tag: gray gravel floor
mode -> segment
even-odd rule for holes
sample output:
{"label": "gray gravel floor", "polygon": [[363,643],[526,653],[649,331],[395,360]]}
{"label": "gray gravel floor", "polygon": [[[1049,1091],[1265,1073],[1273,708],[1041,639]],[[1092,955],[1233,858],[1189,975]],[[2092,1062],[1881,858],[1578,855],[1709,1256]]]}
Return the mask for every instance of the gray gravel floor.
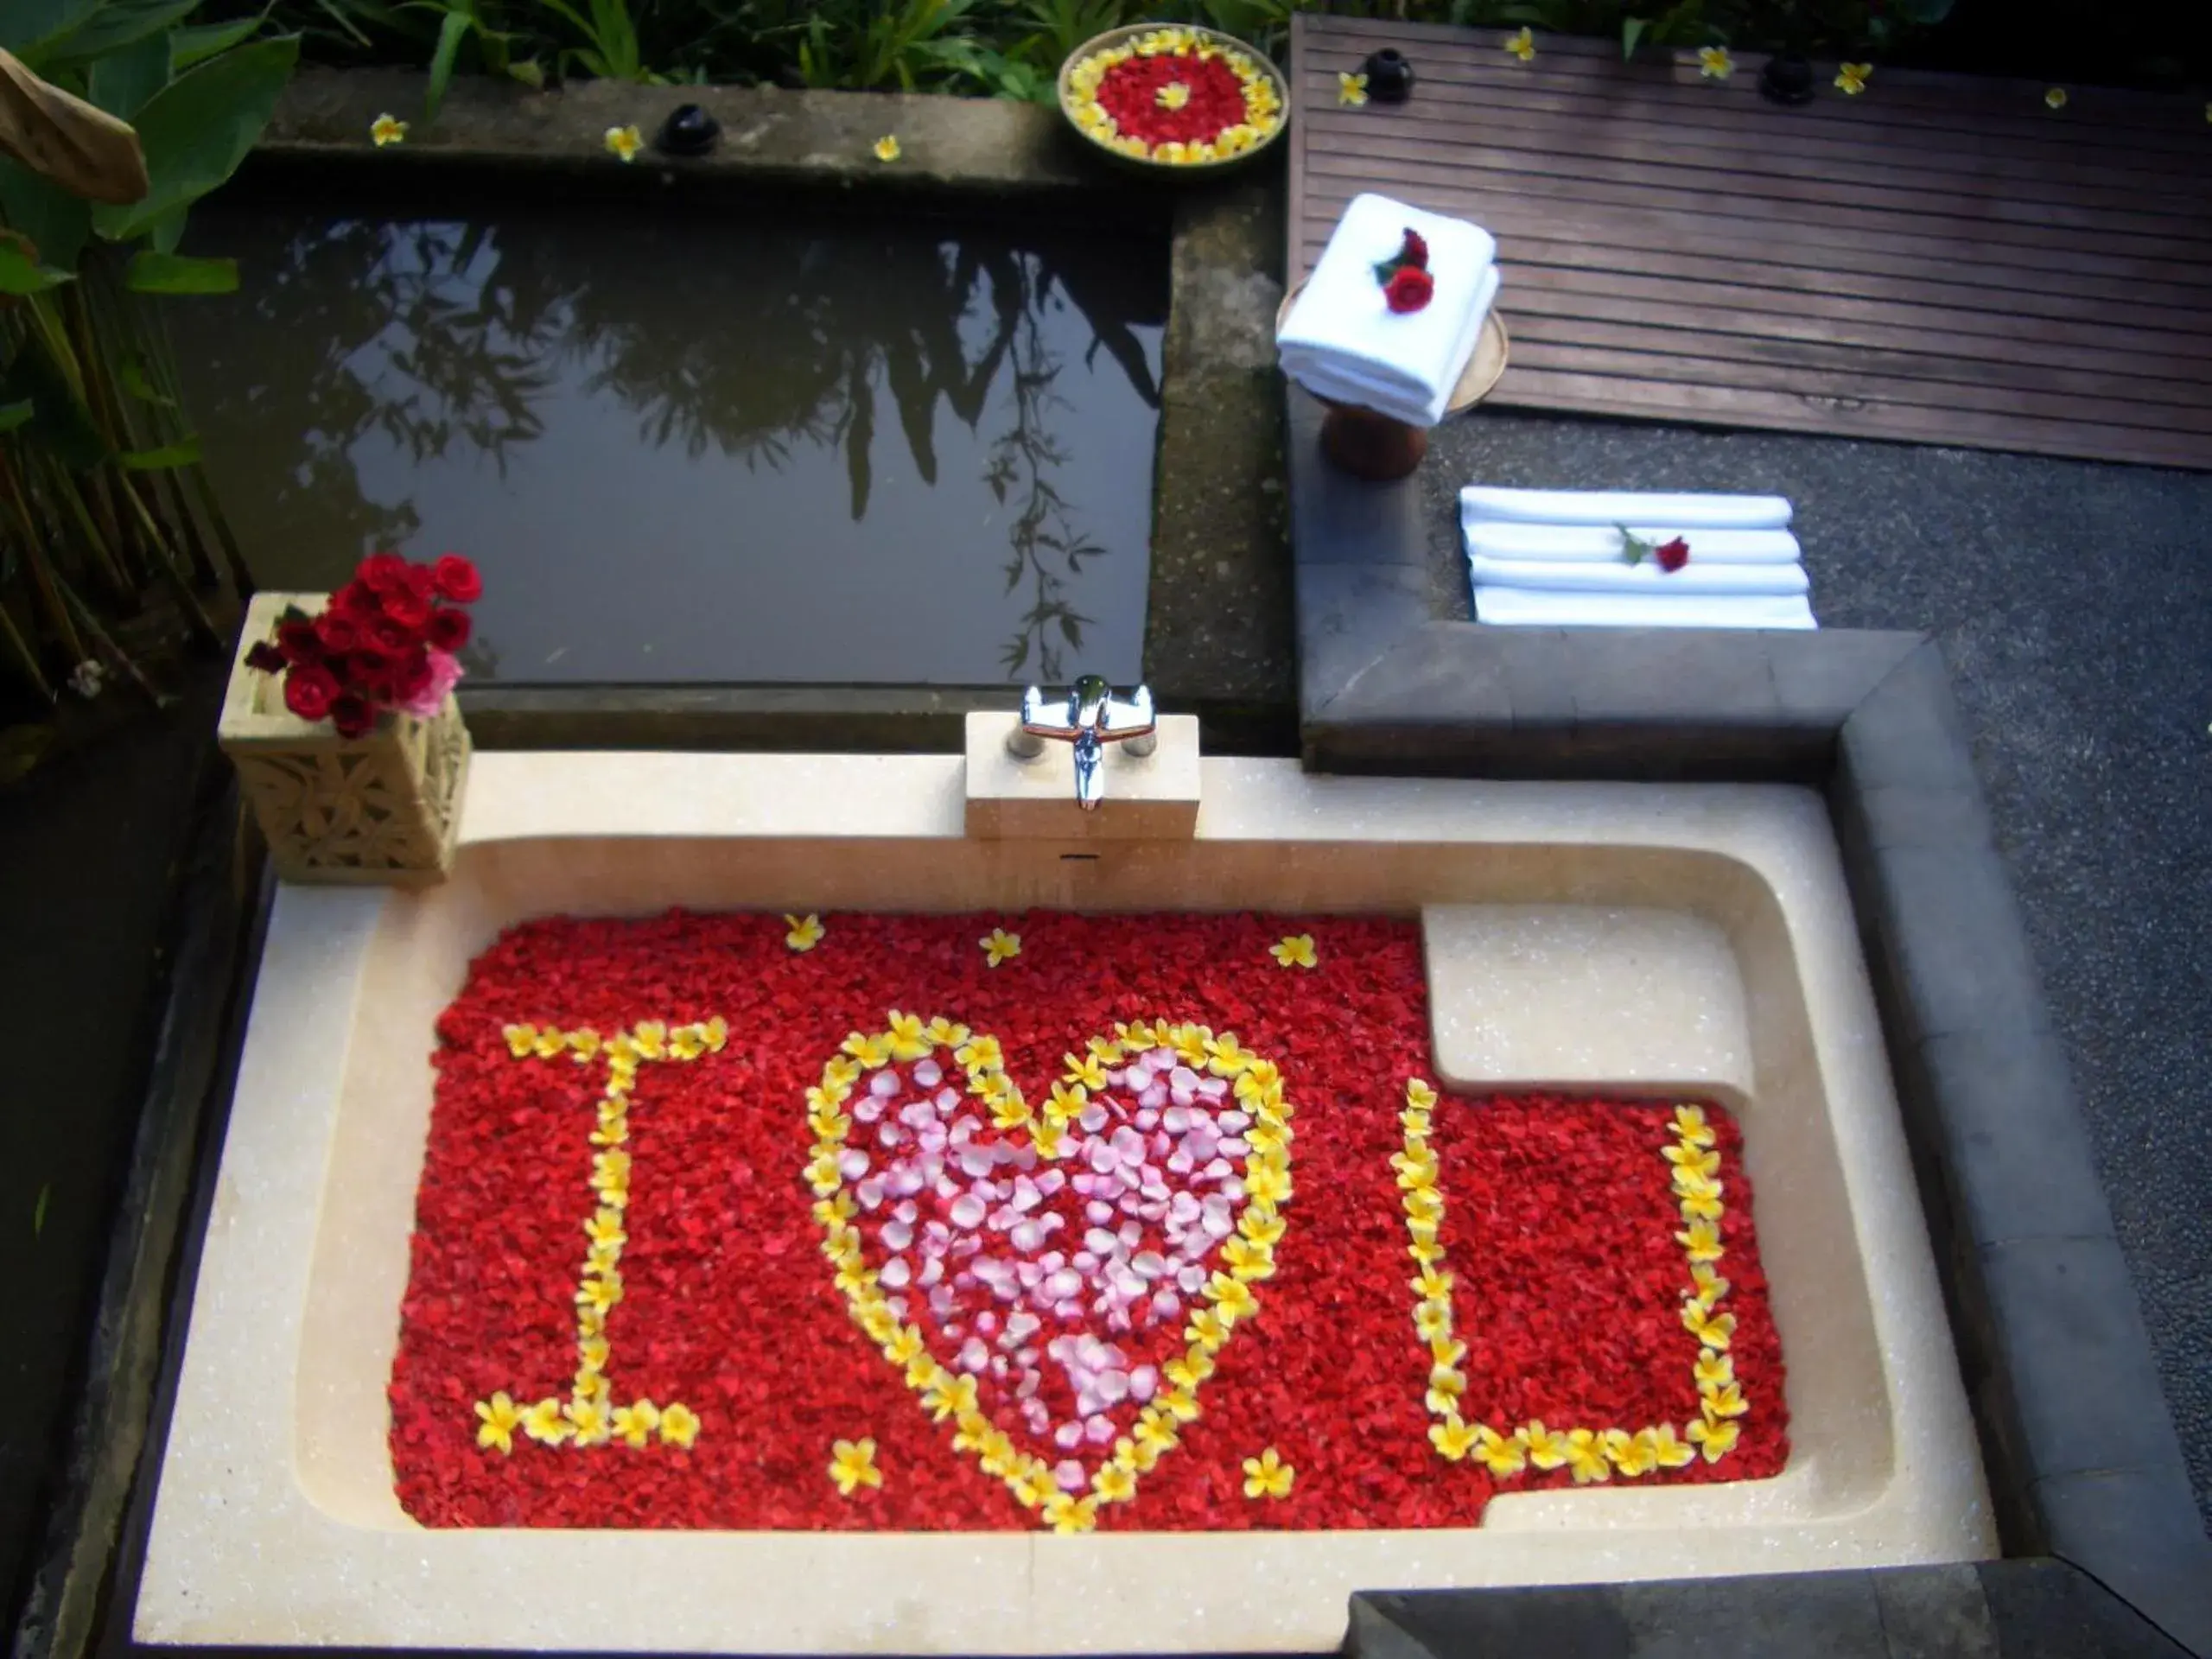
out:
{"label": "gray gravel floor", "polygon": [[1938,636],[1975,734],[1977,757],[2060,1030],[2069,1046],[2101,1171],[2138,1287],[2202,1513],[2212,1525],[2212,476],[1909,446],[1482,412],[1440,430],[1427,467],[1440,607],[1467,613],[1452,492],[1470,480],[1534,486],[1718,489],[1780,493],[1794,500],[1817,615],[1825,626],[1923,629]]}

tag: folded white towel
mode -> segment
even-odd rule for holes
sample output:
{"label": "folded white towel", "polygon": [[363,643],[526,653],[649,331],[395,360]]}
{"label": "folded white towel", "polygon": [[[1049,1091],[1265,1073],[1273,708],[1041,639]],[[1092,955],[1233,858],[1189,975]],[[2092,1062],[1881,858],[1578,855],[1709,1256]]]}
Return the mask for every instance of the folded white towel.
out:
{"label": "folded white towel", "polygon": [[1474,593],[1477,619],[1484,624],[1559,626],[1709,627],[1808,630],[1817,626],[1808,600],[1802,596],[1725,594],[1592,594],[1526,588],[1481,587]]}
{"label": "folded white towel", "polygon": [[1449,375],[1440,388],[1419,397],[1375,372],[1370,366],[1304,350],[1282,353],[1283,372],[1317,396],[1369,408],[1411,425],[1433,426],[1440,421],[1479,342],[1480,333],[1500,287],[1500,273],[1493,264],[1481,279],[1459,341],[1455,342]]}
{"label": "folded white towel", "polygon": [[1802,594],[1809,591],[1806,573],[1798,565],[1704,563],[1696,561],[1669,573],[1648,558],[1637,565],[1590,562],[1505,561],[1478,556],[1470,559],[1471,574],[1476,588],[1528,588],[1561,592],[1649,594],[1659,596],[1682,594]]}
{"label": "folded white towel", "polygon": [[[1463,514],[1463,530],[1469,556],[1510,561],[1554,563],[1620,563],[1623,547],[1618,525],[1555,525],[1484,520]],[[1679,525],[1628,524],[1627,528],[1640,539],[1656,546],[1681,535],[1691,542],[1692,569],[1709,565],[1786,565],[1797,563],[1802,555],[1797,539],[1788,531],[1688,530]]]}
{"label": "folded white towel", "polygon": [[[1495,294],[1495,239],[1479,227],[1368,193],[1350,203],[1277,336],[1286,371],[1306,385],[1306,373],[1319,370],[1341,385],[1363,386],[1402,409],[1441,411],[1472,350],[1483,313]],[[1409,227],[1427,241],[1434,294],[1427,308],[1408,315],[1389,312],[1373,267],[1396,254]]]}
{"label": "folded white towel", "polygon": [[1705,493],[1577,492],[1468,486],[1461,491],[1463,519],[1573,525],[1666,524],[1685,532],[1700,529],[1771,530],[1785,528],[1791,520],[1791,505],[1785,498]]}

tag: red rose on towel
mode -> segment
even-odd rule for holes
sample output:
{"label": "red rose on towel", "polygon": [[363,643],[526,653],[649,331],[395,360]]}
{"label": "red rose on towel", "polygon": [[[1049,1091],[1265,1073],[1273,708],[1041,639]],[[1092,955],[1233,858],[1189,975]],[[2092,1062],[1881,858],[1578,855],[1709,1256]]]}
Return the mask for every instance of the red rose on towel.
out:
{"label": "red rose on towel", "polygon": [[1663,572],[1672,573],[1681,569],[1689,562],[1689,544],[1685,538],[1678,537],[1656,547],[1652,556]]}
{"label": "red rose on towel", "polygon": [[1426,270],[1414,266],[1402,266],[1393,273],[1385,285],[1384,295],[1389,311],[1398,314],[1415,313],[1425,308],[1433,296],[1433,281]]}

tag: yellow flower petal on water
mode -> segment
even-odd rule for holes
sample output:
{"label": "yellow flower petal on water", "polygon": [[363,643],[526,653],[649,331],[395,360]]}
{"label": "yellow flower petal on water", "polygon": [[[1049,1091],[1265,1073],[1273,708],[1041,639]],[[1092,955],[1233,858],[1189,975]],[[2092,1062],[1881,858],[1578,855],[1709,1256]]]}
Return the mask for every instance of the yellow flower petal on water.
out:
{"label": "yellow flower petal on water", "polygon": [[1406,1080],[1405,1096],[1408,1106],[1416,1110],[1429,1111],[1438,1103],[1439,1092],[1424,1078],[1414,1077]]}
{"label": "yellow flower petal on water", "polygon": [[1363,73],[1340,72],[1338,77],[1338,98],[1340,106],[1363,106],[1368,100],[1368,76]]}
{"label": "yellow flower petal on water", "polygon": [[660,1410],[657,1427],[663,1441],[688,1450],[693,1444],[700,1430],[700,1420],[689,1408],[680,1403],[672,1403]]}
{"label": "yellow flower petal on water", "polygon": [[1295,1470],[1282,1460],[1275,1448],[1269,1446],[1255,1458],[1243,1459],[1243,1489],[1246,1497],[1281,1499],[1289,1496],[1294,1482]]}
{"label": "yellow flower petal on water", "polygon": [[1701,1218],[1689,1220],[1685,1230],[1675,1234],[1675,1241],[1683,1246],[1688,1258],[1693,1264],[1709,1263],[1719,1260],[1724,1253],[1718,1229],[1713,1221]]}
{"label": "yellow flower petal on water", "polygon": [[797,953],[811,950],[826,936],[826,929],[817,914],[810,912],[803,917],[787,913],[784,917],[787,928],[785,941],[788,948]]}
{"label": "yellow flower petal on water", "polygon": [[1100,1469],[1093,1478],[1092,1491],[1101,1503],[1127,1502],[1135,1497],[1137,1480],[1129,1470],[1110,1462]]}
{"label": "yellow flower petal on water", "polygon": [[1567,1433],[1548,1430],[1541,1419],[1531,1421],[1521,1432],[1525,1437],[1530,1461],[1539,1469],[1550,1470],[1566,1465],[1569,1460],[1572,1442]]}
{"label": "yellow flower petal on water", "polygon": [[537,1039],[537,1029],[530,1024],[509,1024],[502,1027],[502,1034],[513,1058],[521,1058],[529,1056],[534,1050]]}
{"label": "yellow flower petal on water", "polygon": [[1109,1086],[1109,1071],[1103,1062],[1095,1053],[1080,1057],[1069,1053],[1064,1055],[1065,1080],[1087,1090],[1103,1090]]}
{"label": "yellow flower petal on water", "polygon": [[988,967],[995,968],[1019,955],[1021,948],[1019,936],[995,926],[988,934],[978,940],[986,955]]}
{"label": "yellow flower petal on water", "polygon": [[1242,1236],[1233,1236],[1223,1244],[1223,1256],[1236,1278],[1249,1282],[1261,1281],[1271,1277],[1275,1270],[1272,1247],[1256,1244]]}
{"label": "yellow flower petal on water", "polygon": [[2056,111],[2065,108],[2069,101],[2069,95],[2065,88],[2055,86],[2049,89],[2044,95],[2044,101],[2048,108]]}
{"label": "yellow flower petal on water", "polygon": [[1192,1310],[1185,1333],[1185,1339],[1196,1348],[1208,1353],[1218,1351],[1228,1341],[1230,1321],[1227,1320],[1212,1306],[1203,1306]]}
{"label": "yellow flower petal on water", "polygon": [[579,1446],[596,1446],[606,1442],[611,1438],[611,1414],[594,1397],[572,1398],[563,1408],[563,1413],[573,1427],[575,1440]]}
{"label": "yellow flower petal on water", "polygon": [[1714,1419],[1740,1417],[1748,1413],[1749,1406],[1738,1382],[1732,1381],[1700,1389],[1701,1405],[1707,1416]]}
{"label": "yellow flower petal on water", "polygon": [[1524,1433],[1517,1429],[1510,1435],[1502,1435],[1486,1426],[1478,1427],[1472,1453],[1493,1476],[1503,1477],[1521,1473],[1527,1466],[1528,1441]]}
{"label": "yellow flower petal on water", "polygon": [[494,1394],[489,1401],[475,1402],[474,1412],[480,1421],[476,1442],[480,1447],[497,1450],[505,1455],[512,1452],[512,1432],[524,1425],[524,1414],[504,1390]]}
{"label": "yellow flower petal on water", "polygon": [[1674,1132],[1682,1140],[1694,1146],[1709,1147],[1714,1143],[1715,1137],[1700,1107],[1692,1104],[1678,1104],[1674,1110]]}
{"label": "yellow flower petal on water", "polygon": [[1834,84],[1847,95],[1857,95],[1864,92],[1873,67],[1871,63],[1842,62]]}
{"label": "yellow flower petal on water", "polygon": [[893,1009],[888,1012],[889,1039],[893,1059],[916,1060],[930,1056],[936,1046],[926,1033],[925,1023],[919,1016]]}
{"label": "yellow flower petal on water", "polygon": [[1716,1386],[1733,1381],[1732,1357],[1728,1354],[1708,1347],[1700,1349],[1699,1357],[1694,1368],[1694,1380],[1701,1390],[1709,1386]]}
{"label": "yellow flower petal on water", "polygon": [[626,1407],[618,1408],[612,1414],[612,1435],[632,1449],[645,1450],[660,1421],[660,1412],[650,1399],[641,1399]]}
{"label": "yellow flower petal on water", "polygon": [[1413,1321],[1417,1332],[1425,1342],[1450,1334],[1453,1328],[1451,1310],[1448,1303],[1440,1300],[1429,1300],[1416,1303]]}
{"label": "yellow flower petal on water", "polygon": [[1732,55],[1726,47],[1707,47],[1700,50],[1699,56],[1701,77],[1723,80],[1733,73],[1735,67]]}
{"label": "yellow flower petal on water", "polygon": [[1248,1171],[1245,1185],[1249,1198],[1253,1202],[1278,1206],[1291,1198],[1293,1190],[1290,1178],[1287,1171],[1275,1165],[1258,1163],[1255,1159]]}
{"label": "yellow flower petal on water", "polygon": [[1709,1310],[1715,1308],[1730,1290],[1730,1281],[1718,1275],[1707,1262],[1692,1261],[1690,1268],[1694,1288],[1694,1299]]}
{"label": "yellow flower petal on water", "polygon": [[849,1496],[861,1486],[880,1487],[883,1475],[874,1464],[875,1441],[870,1437],[854,1441],[837,1440],[833,1442],[833,1454],[828,1469],[842,1496]]}
{"label": "yellow flower petal on water", "polygon": [[1240,1235],[1256,1244],[1273,1248],[1281,1241],[1286,1225],[1281,1216],[1271,1210],[1249,1207],[1239,1217],[1238,1230]]}
{"label": "yellow flower petal on water", "polygon": [[975,1073],[997,1070],[1003,1066],[1003,1057],[998,1039],[988,1035],[976,1035],[956,1047],[955,1057],[958,1064]]}
{"label": "yellow flower petal on water", "polygon": [[1684,1173],[1703,1179],[1717,1178],[1719,1166],[1719,1153],[1712,1148],[1687,1144],[1675,1144],[1662,1148],[1662,1155],[1675,1170],[1678,1181]]}
{"label": "yellow flower petal on water", "polygon": [[1454,1416],[1433,1425],[1428,1429],[1428,1437],[1438,1452],[1447,1459],[1456,1462],[1463,1460],[1479,1443],[1481,1431]]}
{"label": "yellow flower petal on water", "polygon": [[1688,1426],[1687,1437],[1700,1447],[1705,1462],[1714,1463],[1735,1446],[1739,1438],[1739,1427],[1735,1421],[1705,1417]]}
{"label": "yellow flower petal on water", "polygon": [[1095,1528],[1098,1500],[1095,1496],[1077,1500],[1065,1492],[1056,1492],[1045,1504],[1042,1512],[1044,1517],[1058,1534],[1076,1534],[1088,1531]]}
{"label": "yellow flower petal on water", "polygon": [[605,148],[626,163],[632,162],[644,143],[637,125],[631,124],[607,129],[602,139]]}
{"label": "yellow flower petal on water", "polygon": [[1567,1432],[1567,1465],[1576,1484],[1604,1483],[1611,1479],[1611,1465],[1606,1458],[1601,1436],[1588,1428],[1579,1427]]}
{"label": "yellow flower petal on water", "polygon": [[1287,936],[1269,948],[1269,951],[1280,966],[1313,969],[1319,964],[1313,938],[1310,935]]}
{"label": "yellow flower petal on water", "polygon": [[564,1415],[562,1401],[548,1397],[538,1402],[523,1412],[521,1426],[529,1438],[547,1446],[560,1446],[574,1434],[574,1424]]}
{"label": "yellow flower petal on water", "polygon": [[1503,49],[1510,53],[1523,63],[1530,61],[1537,54],[1531,28],[1524,26],[1515,35],[1508,38],[1503,43]]}
{"label": "yellow flower petal on water", "polygon": [[550,1058],[556,1057],[567,1050],[566,1034],[550,1027],[538,1032],[534,1046],[534,1051],[539,1058]]}
{"label": "yellow flower petal on water", "polygon": [[1216,1076],[1230,1078],[1241,1075],[1256,1058],[1251,1052],[1242,1047],[1234,1033],[1224,1033],[1217,1037],[1207,1038],[1202,1041],[1207,1056],[1207,1069]]}
{"label": "yellow flower petal on water", "polygon": [[1161,1370],[1172,1387],[1193,1393],[1215,1373],[1216,1365],[1211,1351],[1201,1344],[1192,1347],[1181,1355],[1171,1357]]}
{"label": "yellow flower petal on water", "polygon": [[1696,1450],[1679,1440],[1672,1424],[1662,1423],[1645,1432],[1650,1435],[1652,1453],[1659,1467],[1668,1469],[1682,1467],[1695,1460]]}
{"label": "yellow flower petal on water", "polygon": [[1217,1271],[1211,1276],[1201,1294],[1213,1304],[1217,1313],[1225,1323],[1230,1325],[1249,1318],[1259,1311],[1257,1300],[1246,1281],[1234,1274]]}
{"label": "yellow flower petal on water", "polygon": [[1179,1427],[1173,1414],[1147,1408],[1140,1416],[1133,1430],[1133,1439],[1137,1445],[1160,1453],[1173,1449],[1179,1443]]}
{"label": "yellow flower petal on water", "polygon": [[409,123],[387,113],[380,113],[372,124],[371,135],[374,144],[379,148],[404,142],[409,130]]}
{"label": "yellow flower petal on water", "polygon": [[1605,1455],[1622,1475],[1633,1478],[1643,1476],[1659,1465],[1655,1430],[1646,1427],[1632,1434],[1619,1429],[1607,1430],[1603,1438]]}
{"label": "yellow flower petal on water", "polygon": [[1685,1303],[1681,1315],[1683,1326],[1702,1346],[1719,1351],[1728,1350],[1736,1325],[1736,1317],[1731,1313],[1713,1314],[1699,1302],[1692,1300]]}

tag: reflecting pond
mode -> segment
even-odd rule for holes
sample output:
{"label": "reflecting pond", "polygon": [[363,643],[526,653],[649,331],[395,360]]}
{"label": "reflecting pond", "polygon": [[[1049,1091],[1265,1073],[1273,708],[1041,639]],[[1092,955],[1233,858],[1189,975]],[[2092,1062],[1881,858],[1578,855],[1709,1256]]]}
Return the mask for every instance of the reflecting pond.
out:
{"label": "reflecting pond", "polygon": [[470,670],[509,683],[808,683],[991,684],[1101,672],[1121,683],[1140,678],[1166,264],[1163,244],[1139,232],[975,230],[936,220],[714,217],[529,205],[474,218],[402,213],[316,220],[297,209],[251,202],[198,209],[191,244],[241,259],[240,293],[176,311],[184,387],[218,486],[262,587],[327,589],[373,548],[469,553],[486,574]]}

